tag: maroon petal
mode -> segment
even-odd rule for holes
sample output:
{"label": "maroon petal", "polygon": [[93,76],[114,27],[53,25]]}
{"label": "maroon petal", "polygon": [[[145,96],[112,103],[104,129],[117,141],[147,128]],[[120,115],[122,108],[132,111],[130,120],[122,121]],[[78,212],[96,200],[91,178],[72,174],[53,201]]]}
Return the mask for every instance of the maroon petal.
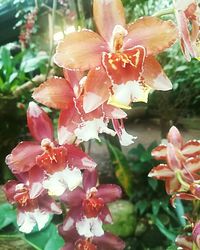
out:
{"label": "maroon petal", "polygon": [[46,113],[35,103],[34,102],[30,102],[28,107],[27,114],[27,121],[30,132],[33,137],[36,140],[40,142],[45,138],[50,138],[48,139],[53,140],[53,128],[52,123],[50,119]]}
{"label": "maroon petal", "polygon": [[103,199],[105,203],[112,202],[120,198],[122,194],[122,190],[121,189],[118,185],[112,184],[104,184],[100,185],[97,189],[98,189],[98,191],[96,196],[101,198]]}
{"label": "maroon petal", "polygon": [[45,211],[50,212],[56,214],[61,214],[62,212],[61,208],[60,207],[55,201],[54,199],[49,196],[50,195],[44,194],[46,195],[39,196],[38,199],[38,205],[41,211]]}
{"label": "maroon petal", "polygon": [[62,250],[74,250],[74,244],[72,243],[68,243],[64,245],[61,249]]}
{"label": "maroon petal", "polygon": [[66,191],[61,197],[61,201],[68,204],[70,207],[74,207],[79,206],[82,204],[83,199],[85,199],[86,195],[86,194],[81,187],[78,187],[72,191]]}
{"label": "maroon petal", "polygon": [[194,157],[200,155],[200,141],[195,140],[191,140],[189,141],[185,144],[184,145],[182,148],[182,153],[185,155],[183,156],[190,157]]}
{"label": "maroon petal", "polygon": [[30,190],[29,191],[30,199],[33,199],[39,196],[44,190],[42,183],[43,179],[44,181],[45,174],[44,176],[44,171],[39,168],[38,166],[34,166],[34,167],[30,169],[28,173],[29,175],[28,179],[29,181]]}
{"label": "maroon petal", "polygon": [[5,193],[7,199],[11,204],[15,203],[15,201],[14,197],[16,193],[16,185],[19,184],[16,180],[11,180],[7,182],[3,187],[3,189]]}
{"label": "maroon petal", "polygon": [[168,194],[173,194],[177,192],[178,192],[181,187],[181,185],[175,175],[173,178],[166,179],[165,185],[166,191]]}
{"label": "maroon petal", "polygon": [[91,169],[95,168],[97,164],[85,153],[79,148],[73,145],[63,145],[67,148],[69,157],[68,158],[68,164],[73,167],[77,167],[81,169]]}
{"label": "maroon petal", "polygon": [[86,191],[94,187],[96,187],[97,183],[98,173],[97,175],[97,170],[95,169],[91,171],[87,170],[85,170],[83,176],[83,187],[85,191]]}
{"label": "maroon petal", "polygon": [[157,147],[153,149],[151,154],[155,159],[160,160],[166,160],[167,154],[167,146],[165,145],[161,145],[157,146]]}
{"label": "maroon petal", "polygon": [[105,233],[103,236],[99,237],[94,237],[92,242],[98,246],[98,250],[123,250],[125,248],[125,244],[121,239],[114,235],[110,233]]}
{"label": "maroon petal", "polygon": [[109,209],[108,209],[107,205],[104,205],[103,209],[101,210],[101,214],[99,216],[101,220],[102,220],[104,224],[111,224],[113,222],[112,217],[112,216]]}
{"label": "maroon petal", "polygon": [[25,142],[21,142],[12,150],[11,154],[6,157],[6,163],[14,174],[20,174],[18,173],[29,171],[36,163],[36,156],[41,154],[42,152],[41,146],[36,143],[37,142],[33,142],[23,141]]}
{"label": "maroon petal", "polygon": [[187,250],[192,250],[193,248],[193,243],[192,238],[191,236],[187,236],[179,235],[176,239],[175,241],[177,246],[181,247],[180,248],[180,249]]}

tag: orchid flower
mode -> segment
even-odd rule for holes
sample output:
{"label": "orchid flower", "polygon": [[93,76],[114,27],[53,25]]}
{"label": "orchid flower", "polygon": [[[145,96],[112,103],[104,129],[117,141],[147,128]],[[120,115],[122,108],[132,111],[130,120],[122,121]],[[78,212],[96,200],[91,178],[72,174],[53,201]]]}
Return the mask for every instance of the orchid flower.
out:
{"label": "orchid flower", "polygon": [[172,127],[168,134],[168,145],[161,145],[157,147],[152,151],[152,155],[159,160],[166,160],[168,164],[160,164],[152,169],[148,176],[163,180],[165,181],[166,190],[168,194],[172,194],[179,191],[188,191],[192,182],[199,177],[195,174],[200,170],[200,157],[198,157],[200,148],[200,141],[190,141],[184,144],[181,136],[176,127]]}
{"label": "orchid flower", "polygon": [[[109,94],[108,102],[118,107],[129,108],[130,101],[142,100],[146,101],[146,93],[152,88],[162,90],[168,90],[172,88],[171,83],[163,71],[162,68],[155,58],[156,55],[169,47],[176,41],[177,35],[175,25],[170,21],[164,21],[155,17],[143,17],[134,22],[127,25],[125,23],[125,16],[123,6],[121,0],[93,0],[93,14],[98,33],[85,29],[79,32],[74,32],[66,36],[64,40],[59,43],[54,58],[54,60],[57,65],[66,69],[80,70],[83,71],[97,67],[97,70],[103,67],[111,81],[112,87]],[[91,87],[92,93],[85,98],[84,103],[90,101],[96,97],[96,103],[100,100],[105,99],[103,90],[99,94],[97,88],[93,87],[93,81],[86,83]],[[138,91],[141,92],[140,98],[133,92]],[[105,89],[111,84],[106,80]],[[124,92],[123,97],[119,96],[119,92]]]}
{"label": "orchid flower", "polygon": [[[44,190],[42,191],[40,187],[41,183],[37,180],[34,181],[35,175],[38,176],[38,171],[42,171],[37,167],[33,167],[35,168],[31,169],[29,174],[23,173],[20,177],[24,182],[13,180],[7,182],[4,186],[4,191],[8,200],[12,204],[16,204],[18,213],[17,214],[17,222],[20,231],[26,233],[30,233],[37,224],[39,231],[43,228],[49,220],[51,214],[61,214],[62,212],[59,206],[55,202]],[[39,188],[40,192],[37,192]]]}
{"label": "orchid flower", "polygon": [[96,167],[96,163],[80,149],[73,145],[68,145],[66,144],[61,146],[57,144],[53,137],[53,126],[47,114],[35,103],[31,102],[28,109],[27,114],[28,127],[35,141],[33,142],[21,142],[12,150],[11,154],[7,156],[6,161],[12,172],[17,174],[31,170],[36,165],[40,167],[45,173],[45,177],[42,183],[44,188],[48,189],[50,194],[59,196],[67,189],[72,190],[78,186],[81,183],[82,179],[81,169],[91,169]]}
{"label": "orchid flower", "polygon": [[[111,223],[112,221],[111,215],[109,210],[106,204],[120,198],[121,196],[121,189],[119,186],[112,184],[97,185],[97,174],[96,170],[91,171],[85,170],[83,176],[83,188],[78,187],[71,192],[67,191],[61,196],[61,200],[69,205],[70,209],[68,213],[67,217],[63,225],[63,230],[69,231],[73,225],[76,225],[77,230],[79,231],[83,228],[87,228],[91,223],[100,227],[102,226],[102,222],[107,223]],[[89,237],[88,234],[84,236]]]}
{"label": "orchid flower", "polygon": [[[174,0],[175,12],[179,30],[181,47],[184,55],[185,55],[186,60],[190,61],[191,57],[198,58],[200,57],[200,46],[199,42],[200,36],[200,9],[196,0]],[[190,32],[190,25],[192,26],[192,30]]]}
{"label": "orchid flower", "polygon": [[[99,135],[101,133],[106,133],[113,136],[117,133],[120,139],[121,144],[126,146],[133,143],[134,137],[128,134],[127,133],[123,125],[116,122],[114,127],[117,132],[107,127],[110,119],[114,121],[125,118],[127,116],[125,112],[120,109],[105,103],[101,103],[101,106],[95,106],[95,104],[91,102],[87,102],[87,110],[92,107],[92,111],[86,113],[84,109],[83,99],[84,99],[83,93],[85,90],[85,81],[86,83],[88,78],[93,77],[92,72],[86,77],[80,77],[83,76],[80,72],[76,72],[65,70],[64,73],[65,79],[54,77],[48,80],[37,88],[35,90],[32,97],[39,102],[51,108],[61,109],[58,125],[58,139],[60,145],[67,143],[70,144],[74,142],[77,144],[81,142],[90,140],[91,139],[95,139],[100,140]],[[98,80],[100,85],[102,78],[100,74]]]}
{"label": "orchid flower", "polygon": [[103,235],[98,237],[96,236],[88,238],[79,235],[76,229],[77,228],[73,228],[69,231],[64,231],[62,226],[63,225],[59,226],[59,234],[63,237],[66,242],[66,243],[62,249],[63,250],[106,250],[122,250],[125,248],[125,244],[121,239],[114,235],[110,233],[105,232]]}

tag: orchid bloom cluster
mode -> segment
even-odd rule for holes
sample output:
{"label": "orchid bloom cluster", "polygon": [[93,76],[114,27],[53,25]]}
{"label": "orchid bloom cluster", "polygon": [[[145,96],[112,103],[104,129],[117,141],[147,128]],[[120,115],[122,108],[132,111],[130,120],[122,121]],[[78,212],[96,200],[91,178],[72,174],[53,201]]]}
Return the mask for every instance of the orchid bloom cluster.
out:
{"label": "orchid bloom cluster", "polygon": [[[121,197],[121,188],[113,184],[99,185],[95,162],[85,153],[80,149],[80,144],[93,139],[100,140],[99,134],[105,133],[113,136],[117,135],[122,146],[127,146],[134,142],[135,137],[126,132],[123,121],[127,116],[123,109],[130,109],[132,102],[147,102],[149,91],[158,90],[166,91],[171,89],[172,85],[156,58],[157,55],[173,45],[179,38],[184,53],[188,57],[198,57],[198,44],[199,30],[198,7],[195,1],[175,1],[175,6],[178,25],[169,20],[165,21],[155,16],[149,16],[143,17],[130,24],[126,24],[124,10],[121,0],[93,0],[93,14],[97,32],[85,29],[68,34],[58,45],[54,57],[54,62],[62,68],[64,77],[52,77],[35,89],[32,96],[34,100],[50,108],[56,109],[60,111],[56,139],[52,123],[46,112],[34,102],[30,102],[27,112],[27,121],[29,130],[34,140],[20,142],[6,158],[6,162],[16,178],[5,184],[4,189],[9,202],[16,205],[18,213],[17,220],[20,232],[30,233],[36,225],[41,230],[55,213],[59,214],[63,212],[59,203],[66,204],[66,217],[63,224],[59,226],[59,233],[65,239],[66,243],[63,249],[68,250],[97,250],[120,250],[125,248],[124,242],[117,237],[103,230],[103,224],[112,222],[112,217],[108,208],[107,204]],[[191,186],[196,180],[196,173],[199,169],[198,158],[193,156],[197,154],[194,148],[199,147],[197,142],[184,145],[171,135],[169,146],[163,147],[157,151],[163,153],[162,157],[167,158],[169,165],[161,165],[151,172],[152,176],[165,179],[168,194],[184,189],[184,193],[191,190]],[[158,175],[164,170],[164,176]],[[189,29],[192,22],[193,30]],[[176,164],[176,171],[172,168]],[[109,128],[110,121],[113,126]]]}
{"label": "orchid bloom cluster", "polygon": [[[166,192],[170,195],[172,195],[171,200],[172,205],[175,206],[174,201],[176,198],[186,200],[199,201],[200,199],[200,141],[196,140],[191,140],[185,143],[184,143],[181,135],[177,128],[173,126],[170,130],[168,134],[168,140],[166,144],[162,144],[157,147],[152,151],[152,156],[156,159],[167,163],[161,163],[157,166],[153,168],[149,174],[149,178],[150,176],[159,180],[164,180],[165,184]],[[200,247],[200,218],[198,218],[196,222],[191,224],[193,228],[192,236],[178,236],[176,242],[180,249],[188,250],[199,249]],[[194,244],[197,248],[194,248]]]}

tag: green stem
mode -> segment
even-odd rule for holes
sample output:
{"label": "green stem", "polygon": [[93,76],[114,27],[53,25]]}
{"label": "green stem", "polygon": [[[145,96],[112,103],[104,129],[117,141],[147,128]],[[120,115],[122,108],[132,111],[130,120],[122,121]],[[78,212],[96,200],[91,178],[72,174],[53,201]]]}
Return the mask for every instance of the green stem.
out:
{"label": "green stem", "polygon": [[155,17],[160,17],[166,15],[172,15],[170,14],[174,15],[175,11],[175,9],[173,8],[166,8],[168,9],[164,9],[159,11],[152,15]]}
{"label": "green stem", "polygon": [[49,22],[49,29],[50,43],[50,47],[49,60],[47,68],[46,76],[46,80],[47,79],[49,72],[51,64],[51,60],[53,52],[54,46],[54,38],[53,40],[54,33],[55,17],[57,5],[57,0],[53,0],[52,12],[51,16],[51,20]]}

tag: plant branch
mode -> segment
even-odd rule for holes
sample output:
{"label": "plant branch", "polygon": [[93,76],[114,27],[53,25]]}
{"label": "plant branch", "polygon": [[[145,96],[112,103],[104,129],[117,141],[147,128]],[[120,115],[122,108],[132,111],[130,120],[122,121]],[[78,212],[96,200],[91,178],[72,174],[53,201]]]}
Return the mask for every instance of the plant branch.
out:
{"label": "plant branch", "polygon": [[166,8],[168,9],[164,9],[157,12],[152,15],[155,17],[160,17],[166,15],[172,15],[170,14],[174,15],[175,11],[175,9],[173,8]]}

